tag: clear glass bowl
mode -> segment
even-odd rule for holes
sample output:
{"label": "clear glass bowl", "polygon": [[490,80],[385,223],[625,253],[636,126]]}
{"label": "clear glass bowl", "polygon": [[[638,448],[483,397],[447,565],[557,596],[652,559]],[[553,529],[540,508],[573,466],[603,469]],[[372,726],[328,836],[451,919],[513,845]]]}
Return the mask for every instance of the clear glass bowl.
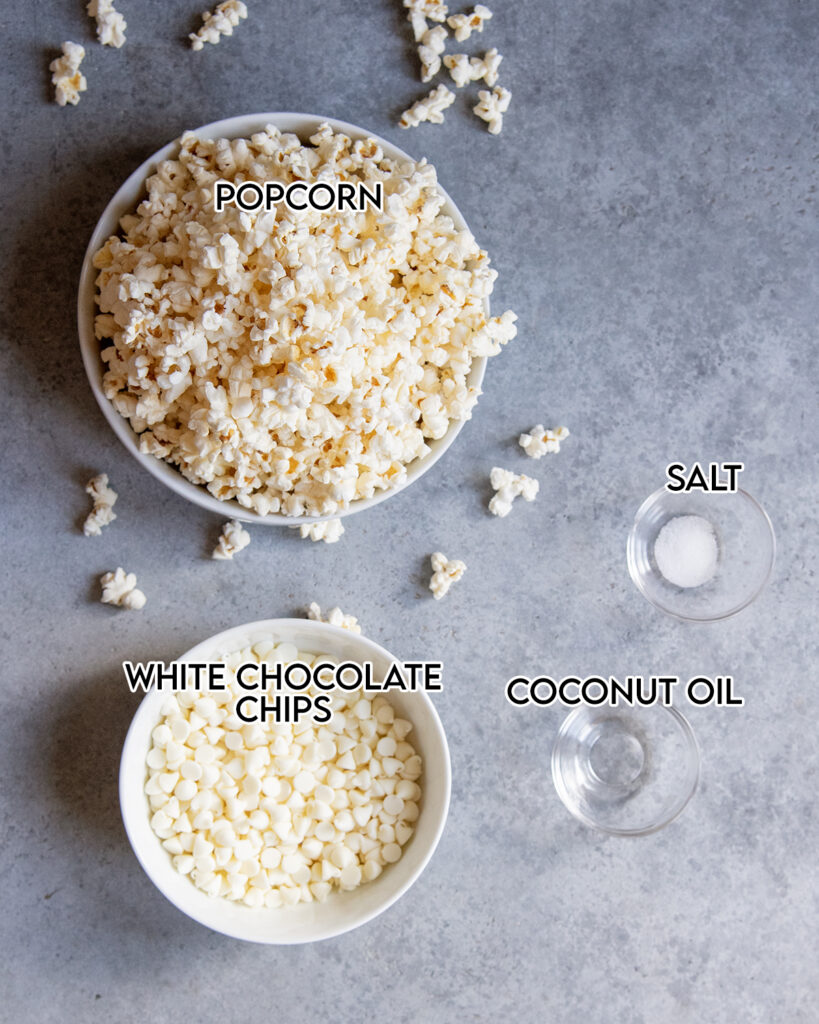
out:
{"label": "clear glass bowl", "polygon": [[693,796],[699,780],[700,760],[698,745],[688,721],[675,709],[658,705],[647,707],[580,707],[570,713],[562,724],[552,749],[551,766],[555,789],[568,810],[582,823],[612,834],[627,836],[647,835],[660,829],[678,817]]}
{"label": "clear glass bowl", "polygon": [[[680,493],[661,488],[645,500],[637,513],[627,544],[627,558],[630,575],[640,591],[651,603],[668,614],[690,621],[714,621],[734,615],[748,605],[760,594],[771,575],[775,557],[775,537],[770,519],[756,500],[742,490],[731,493],[702,492]],[[661,529],[670,519],[685,515],[696,515],[707,519],[714,528],[718,545],[718,563],[716,573],[712,579],[698,587],[684,588],[672,584],[661,575],[654,557],[654,544]]]}

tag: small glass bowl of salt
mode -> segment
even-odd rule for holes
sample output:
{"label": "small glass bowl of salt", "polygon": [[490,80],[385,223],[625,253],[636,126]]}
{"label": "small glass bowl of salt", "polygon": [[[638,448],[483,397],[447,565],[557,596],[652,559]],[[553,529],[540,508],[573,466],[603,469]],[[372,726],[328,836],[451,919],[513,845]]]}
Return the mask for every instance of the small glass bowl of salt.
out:
{"label": "small glass bowl of salt", "polygon": [[662,487],[646,499],[637,513],[627,544],[628,568],[635,585],[650,602],[666,613],[690,621],[713,621],[734,615],[748,605],[761,593],[771,574],[775,556],[775,538],[771,521],[762,507],[747,492],[671,492]]}

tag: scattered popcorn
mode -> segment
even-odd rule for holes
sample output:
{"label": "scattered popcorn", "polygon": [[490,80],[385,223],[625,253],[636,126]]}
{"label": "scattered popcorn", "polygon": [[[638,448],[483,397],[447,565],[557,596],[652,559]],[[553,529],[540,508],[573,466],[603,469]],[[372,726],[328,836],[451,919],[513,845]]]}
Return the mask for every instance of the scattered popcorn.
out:
{"label": "scattered popcorn", "polygon": [[441,69],[441,55],[444,51],[447,31],[443,26],[439,25],[424,32],[418,47],[418,53],[421,64],[421,80],[427,84]]}
{"label": "scattered popcorn", "polygon": [[241,0],[225,0],[217,6],[213,12],[202,12],[203,24],[197,32],[189,35],[192,49],[197,51],[203,49],[205,43],[217,44],[223,35],[230,36],[239,22],[247,17],[247,7]]}
{"label": "scattered popcorn", "polygon": [[473,31],[483,33],[484,23],[492,18],[493,14],[486,6],[478,4],[473,9],[472,14],[457,14],[447,18],[447,23],[454,31],[454,36],[457,41],[461,42],[469,39]]}
{"label": "scattered popcorn", "polygon": [[447,19],[448,9],[445,3],[434,0],[404,0],[403,6],[408,9],[408,19],[414,14],[435,22],[443,22]]}
{"label": "scattered popcorn", "polygon": [[310,538],[313,542],[322,541],[329,544],[337,542],[345,531],[345,529],[340,518],[336,518],[298,527],[302,539]]}
{"label": "scattered popcorn", "polygon": [[[224,691],[181,691],[167,697],[146,758],[150,824],[178,871],[204,892],[252,907],[272,908],[328,899],[336,890],[351,890],[378,877],[383,870],[400,859],[420,814],[422,759],[408,740],[413,724],[397,716],[391,703],[380,694],[371,700],[360,691],[332,693],[333,718],[325,725],[303,720],[293,725],[270,720],[245,724],[237,713],[237,702],[248,695],[237,683],[234,674],[241,664],[336,662],[326,654],[299,652],[292,644],[268,641],[224,657],[227,668]],[[315,697],[319,690],[312,685],[304,692]]]}
{"label": "scattered popcorn", "polygon": [[485,70],[483,61],[478,58],[470,58],[465,54],[452,54],[444,56],[443,63],[448,69],[451,77],[457,88],[462,88],[471,82],[482,78]]}
{"label": "scattered popcorn", "polygon": [[125,32],[127,24],[122,14],[115,10],[112,0],[89,0],[87,7],[87,14],[96,19],[98,40],[103,44],[119,48],[125,43]]}
{"label": "scattered popcorn", "polygon": [[499,317],[488,321],[486,327],[481,330],[475,340],[475,351],[484,356],[490,357],[499,353],[502,347],[515,337],[517,333],[516,323],[517,317],[513,311],[506,311]]}
{"label": "scattered popcorn", "polygon": [[528,433],[522,433],[519,437],[519,443],[529,457],[538,459],[547,454],[560,452],[560,443],[570,436],[569,430],[564,427],[558,427],[553,430],[545,430],[542,424],[538,424]]}
{"label": "scattered popcorn", "polygon": [[538,481],[525,475],[517,475],[510,471],[495,466],[491,471],[490,482],[496,493],[489,502],[489,509],[492,514],[501,517],[507,516],[511,510],[515,498],[520,495],[528,502],[534,501],[539,489]]}
{"label": "scattered popcorn", "polygon": [[87,536],[100,536],[102,527],[111,523],[117,517],[112,508],[119,495],[110,487],[108,475],[103,473],[91,479],[85,487],[86,492],[90,495],[93,501],[93,508],[84,522],[83,533]]}
{"label": "scattered popcorn", "polygon": [[224,525],[216,547],[213,551],[211,557],[216,560],[232,560],[235,554],[242,550],[250,544],[250,535],[237,520],[231,520]]}
{"label": "scattered popcorn", "polygon": [[[408,465],[429,453],[428,440],[443,437],[453,422],[468,419],[481,391],[467,380],[474,359],[496,353],[516,333],[514,313],[487,318],[484,305],[497,277],[485,252],[443,212],[444,198],[431,165],[387,158],[374,140],[353,141],[323,124],[307,145],[270,125],[249,139],[201,140],[189,133],[182,137],[178,157],[162,162],[147,183],[147,197],[121,221],[121,234],[110,236],[95,256],[98,313],[94,329],[102,344],[103,392],[139,436],[140,450],[177,465],[184,477],[224,500],[232,499],[262,515],[333,517],[354,502],[404,485]],[[275,209],[244,212],[231,205],[217,215],[213,205],[213,184],[225,180],[381,182],[384,209],[363,212]],[[422,113],[433,120],[455,95],[440,85]]]}
{"label": "scattered popcorn", "polygon": [[[490,87],[495,86],[498,80],[498,69],[503,57],[498,52],[495,47],[485,52],[483,58],[475,58],[477,62],[473,69],[474,80],[483,79]],[[508,105],[508,101],[503,109],[504,111]],[[479,96],[483,95],[479,92]]]}
{"label": "scattered popcorn", "polygon": [[349,630],[360,635],[361,630],[356,617],[344,614],[338,606],[332,608],[323,618],[320,606],[315,602],[311,602],[308,608],[307,617],[312,620],[323,622]]}
{"label": "scattered popcorn", "polygon": [[433,573],[429,585],[435,599],[439,600],[443,598],[449,590],[452,584],[462,577],[467,568],[464,562],[460,560],[449,560],[442,552],[436,552],[431,557],[431,562]]}
{"label": "scattered popcorn", "polygon": [[425,122],[440,124],[444,121],[443,111],[453,103],[456,95],[443,84],[441,84],[431,91],[428,95],[417,101],[408,109],[403,112],[398,124],[403,128],[417,127],[420,123]]}
{"label": "scattered popcorn", "polygon": [[407,17],[411,25],[415,43],[419,44],[428,30],[428,24],[426,19],[420,11],[414,10],[410,10]]}
{"label": "scattered popcorn", "polygon": [[496,87],[491,92],[483,90],[479,92],[479,102],[473,109],[474,113],[483,120],[487,122],[489,132],[494,135],[501,134],[503,120],[502,115],[507,111],[511,98],[511,92],[502,87]]}
{"label": "scattered popcorn", "polygon": [[80,65],[85,56],[85,50],[81,45],[68,41],[62,44],[63,56],[51,62],[52,82],[55,87],[55,98],[58,105],[63,106],[67,104],[77,105],[80,98],[79,94],[87,90],[87,80],[79,71]]}
{"label": "scattered popcorn", "polygon": [[102,590],[101,602],[111,604],[129,610],[140,610],[146,605],[146,597],[142,591],[136,588],[136,576],[132,573],[127,573],[121,568],[117,568],[115,572],[107,572],[100,579]]}

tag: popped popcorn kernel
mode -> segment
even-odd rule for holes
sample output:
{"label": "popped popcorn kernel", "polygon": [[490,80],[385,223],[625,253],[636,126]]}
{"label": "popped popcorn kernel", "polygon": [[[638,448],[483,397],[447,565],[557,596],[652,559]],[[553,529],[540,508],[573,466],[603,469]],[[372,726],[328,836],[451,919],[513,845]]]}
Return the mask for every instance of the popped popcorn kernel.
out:
{"label": "popped popcorn kernel", "polygon": [[247,8],[243,0],[224,0],[211,12],[202,12],[203,24],[198,31],[189,35],[191,42],[191,48],[196,51],[202,50],[205,43],[217,44],[223,36],[230,36],[241,21],[247,17]]}
{"label": "popped popcorn kernel", "polygon": [[478,93],[479,101],[472,110],[478,117],[487,122],[489,134],[496,135],[501,133],[503,122],[503,114],[508,110],[511,100],[511,92],[503,87],[496,86],[490,91],[482,90]]}
{"label": "popped popcorn kernel", "polygon": [[508,470],[498,467],[494,467],[491,472],[490,479],[491,485],[496,492],[489,503],[489,511],[494,515],[501,517],[507,516],[511,510],[515,497],[522,496],[527,503],[535,500],[539,490],[539,481],[522,474],[518,475]]}
{"label": "popped popcorn kernel", "polygon": [[402,113],[398,125],[403,128],[417,127],[423,122],[438,124],[444,123],[444,116],[443,111],[455,101],[455,94],[441,83],[426,96],[416,102],[409,108]]}
{"label": "popped popcorn kernel", "polygon": [[316,523],[302,525],[298,528],[302,539],[310,539],[315,542],[321,541],[328,544],[336,543],[344,533],[345,529],[340,518],[335,518]]}
{"label": "popped popcorn kernel", "polygon": [[225,524],[216,546],[211,557],[216,560],[232,560],[235,555],[249,545],[251,539],[249,534],[237,520],[231,520]]}
{"label": "popped popcorn kernel", "polygon": [[467,568],[464,562],[460,560],[449,560],[442,552],[436,552],[431,557],[432,574],[429,585],[435,599],[440,600],[447,594],[452,584],[460,580]]}
{"label": "popped popcorn kernel", "polygon": [[101,44],[121,48],[126,41],[125,32],[127,24],[123,15],[115,10],[112,0],[89,0],[87,7],[87,14],[96,19],[97,37]]}
{"label": "popped popcorn kernel", "polygon": [[81,63],[85,56],[85,50],[81,45],[68,41],[62,44],[62,56],[51,62],[52,82],[55,87],[55,99],[59,106],[72,105],[78,105],[80,98],[80,93],[87,90],[87,80],[79,70]]}
{"label": "popped popcorn kernel", "polygon": [[357,634],[361,634],[361,628],[356,617],[343,613],[339,607],[335,607],[331,609],[323,616],[319,605],[315,602],[311,602],[307,611],[307,618],[316,621],[325,622],[332,625],[347,629]]}
{"label": "popped popcorn kernel", "polygon": [[538,459],[547,454],[560,452],[560,443],[570,436],[569,430],[564,427],[558,427],[553,430],[546,430],[542,424],[538,424],[528,433],[521,433],[519,437],[519,443],[529,457]]}
{"label": "popped popcorn kernel", "polygon": [[493,13],[485,5],[477,4],[470,14],[461,13],[447,17],[447,23],[453,31],[456,41],[460,42],[468,40],[474,31],[482,34],[485,23],[493,17]]}
{"label": "popped popcorn kernel", "polygon": [[102,527],[109,524],[118,517],[113,511],[113,507],[119,495],[109,485],[109,479],[105,472],[91,479],[85,487],[86,492],[91,496],[93,503],[92,511],[88,515],[83,526],[83,532],[85,536],[100,536]]}
{"label": "popped popcorn kernel", "polygon": [[102,589],[101,602],[114,605],[127,610],[140,610],[146,605],[146,595],[136,587],[137,580],[135,574],[125,572],[120,566],[114,572],[107,572],[99,579]]}

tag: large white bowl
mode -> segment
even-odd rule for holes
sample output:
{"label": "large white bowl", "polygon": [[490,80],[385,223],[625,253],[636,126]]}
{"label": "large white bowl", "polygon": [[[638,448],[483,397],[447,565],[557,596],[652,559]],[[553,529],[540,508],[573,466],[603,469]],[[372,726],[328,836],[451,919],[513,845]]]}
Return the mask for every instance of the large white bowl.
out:
{"label": "large white bowl", "polygon": [[[154,476],[184,498],[215,513],[248,522],[290,526],[315,522],[332,517],[310,516],[293,517],[276,514],[264,516],[245,508],[236,501],[218,499],[203,486],[188,481],[174,465],[139,451],[138,439],[129,422],[117,412],[102,390],[103,367],[99,344],[94,334],[96,272],[92,259],[109,236],[118,232],[121,216],[133,211],[145,194],[145,182],[161,162],[173,157],[178,151],[178,139],[156,152],[137,168],[119,189],[106,207],[93,232],[83,261],[78,294],[78,328],[83,361],[94,396],[114,432],[133,456]],[[295,133],[305,142],[323,122],[354,139],[374,138],[391,159],[414,160],[408,154],[383,138],[347,122],[308,114],[275,112],[237,116],[202,126],[194,131],[202,138],[245,138],[271,123],[283,131]],[[402,485],[378,492],[368,499],[357,500],[333,516],[348,515],[373,506],[397,493],[424,474],[446,451],[462,428],[464,421],[453,421],[443,438],[427,441],[431,452],[407,466],[406,480]],[[443,210],[462,231],[468,228],[463,216],[445,190],[441,189],[446,201]],[[474,358],[467,380],[470,386],[479,387],[485,374],[486,357]],[[486,299],[486,311],[489,316],[489,305]]]}
{"label": "large white bowl", "polygon": [[[147,875],[168,900],[189,917],[214,930],[238,939],[270,944],[297,944],[333,937],[360,926],[383,912],[405,893],[422,872],[438,844],[448,812],[451,783],[449,752],[443,728],[430,698],[424,692],[402,693],[391,690],[388,697],[399,715],[414,724],[410,739],[423,760],[422,795],[415,831],[398,862],[388,866],[377,879],[350,892],[334,892],[325,903],[305,903],[283,908],[249,908],[224,898],[208,896],[174,868],[171,859],[150,826],[150,808],[144,789],[146,778],[146,758],[167,692],[149,691],[136,712],[125,741],[120,765],[119,790],[122,817],[131,846]],[[204,641],[183,655],[179,661],[210,661],[263,639],[291,642],[303,651],[327,654],[340,659],[374,663],[374,674],[384,673],[394,660],[388,652],[368,639],[325,623],[299,619],[272,619],[235,627]]]}

